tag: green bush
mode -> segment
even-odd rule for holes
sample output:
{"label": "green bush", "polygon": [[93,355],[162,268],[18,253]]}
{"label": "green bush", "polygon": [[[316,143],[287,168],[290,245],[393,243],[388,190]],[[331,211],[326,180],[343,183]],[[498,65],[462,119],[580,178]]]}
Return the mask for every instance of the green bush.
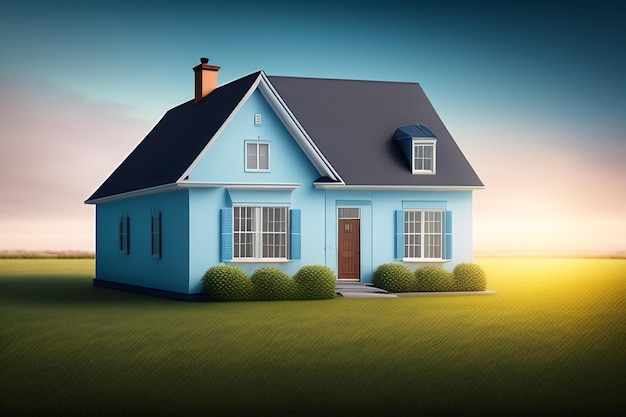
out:
{"label": "green bush", "polygon": [[218,265],[208,269],[205,273],[202,279],[202,288],[203,292],[213,299],[223,301],[237,301],[252,300],[254,295],[252,283],[244,271],[235,266],[227,265]]}
{"label": "green bush", "polygon": [[482,267],[476,264],[470,263],[459,263],[453,270],[455,291],[484,291],[487,285],[486,278],[486,273]]}
{"label": "green bush", "polygon": [[393,293],[409,292],[413,292],[417,291],[417,282],[415,276],[407,266],[397,262],[381,264],[375,271],[373,275],[373,285],[377,287]]}
{"label": "green bush", "polygon": [[274,267],[265,267],[257,270],[251,275],[250,279],[254,288],[254,292],[256,299],[265,301],[278,300],[289,300],[295,298],[295,283],[285,272],[278,268]]}
{"label": "green bush", "polygon": [[423,292],[439,292],[454,291],[454,279],[452,273],[439,266],[425,266],[415,270],[415,276],[417,280],[417,290]]}
{"label": "green bush", "polygon": [[299,299],[313,300],[314,299],[331,299],[335,297],[336,293],[335,294],[336,277],[332,269],[326,266],[320,265],[307,265],[300,268],[296,273],[293,278],[296,285],[297,297]]}

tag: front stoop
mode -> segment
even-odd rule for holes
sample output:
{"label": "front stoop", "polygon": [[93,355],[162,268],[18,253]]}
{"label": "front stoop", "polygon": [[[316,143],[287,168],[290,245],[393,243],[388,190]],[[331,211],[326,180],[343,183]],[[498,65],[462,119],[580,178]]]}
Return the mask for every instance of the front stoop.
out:
{"label": "front stoop", "polygon": [[368,284],[357,282],[344,282],[338,281],[336,284],[336,292],[337,294],[347,298],[394,298],[398,296],[390,294],[386,291]]}

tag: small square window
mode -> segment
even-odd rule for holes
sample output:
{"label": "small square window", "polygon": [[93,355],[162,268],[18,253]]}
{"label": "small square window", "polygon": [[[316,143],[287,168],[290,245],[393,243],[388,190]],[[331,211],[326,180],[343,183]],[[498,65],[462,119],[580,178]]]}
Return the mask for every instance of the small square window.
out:
{"label": "small square window", "polygon": [[249,141],[245,143],[246,152],[245,157],[245,163],[246,171],[269,171],[270,167],[270,144],[266,142]]}

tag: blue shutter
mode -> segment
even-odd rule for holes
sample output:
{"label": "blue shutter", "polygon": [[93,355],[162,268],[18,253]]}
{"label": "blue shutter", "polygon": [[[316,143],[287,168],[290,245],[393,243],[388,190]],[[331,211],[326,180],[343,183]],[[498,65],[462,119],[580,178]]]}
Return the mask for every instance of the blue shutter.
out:
{"label": "blue shutter", "polygon": [[119,249],[122,254],[125,254],[125,216],[121,215],[118,220],[119,230]]}
{"label": "blue shutter", "polygon": [[129,216],[125,215],[121,215],[119,219],[119,248],[121,253],[127,255],[130,253],[130,220]]}
{"label": "blue shutter", "polygon": [[296,260],[301,260],[301,209],[291,209],[290,212],[290,242],[289,259]]}
{"label": "blue shutter", "polygon": [[395,259],[401,259],[405,257],[405,253],[404,236],[404,210],[396,210],[395,213]]}
{"label": "blue shutter", "polygon": [[158,259],[162,259],[161,247],[162,243],[161,230],[161,211],[153,209],[151,215],[151,253],[153,258]]}
{"label": "blue shutter", "polygon": [[228,261],[232,260],[233,254],[233,237],[232,208],[224,208],[220,210],[220,233],[221,231],[220,244],[221,249],[220,252],[220,257],[221,261]]}
{"label": "blue shutter", "polygon": [[448,259],[448,260],[452,259],[452,211],[446,211],[445,214],[445,252],[444,259]]}

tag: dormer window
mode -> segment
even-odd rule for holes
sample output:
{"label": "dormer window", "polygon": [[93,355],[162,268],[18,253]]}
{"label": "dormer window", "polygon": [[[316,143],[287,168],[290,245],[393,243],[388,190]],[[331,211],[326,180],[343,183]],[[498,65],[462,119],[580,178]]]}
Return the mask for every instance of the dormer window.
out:
{"label": "dormer window", "polygon": [[412,170],[413,174],[435,174],[436,156],[436,140],[413,139],[412,164]]}
{"label": "dormer window", "polygon": [[436,148],[437,138],[425,125],[411,125],[398,128],[395,133],[393,138],[406,158],[410,165],[411,170],[414,175],[427,174],[436,174]]}

